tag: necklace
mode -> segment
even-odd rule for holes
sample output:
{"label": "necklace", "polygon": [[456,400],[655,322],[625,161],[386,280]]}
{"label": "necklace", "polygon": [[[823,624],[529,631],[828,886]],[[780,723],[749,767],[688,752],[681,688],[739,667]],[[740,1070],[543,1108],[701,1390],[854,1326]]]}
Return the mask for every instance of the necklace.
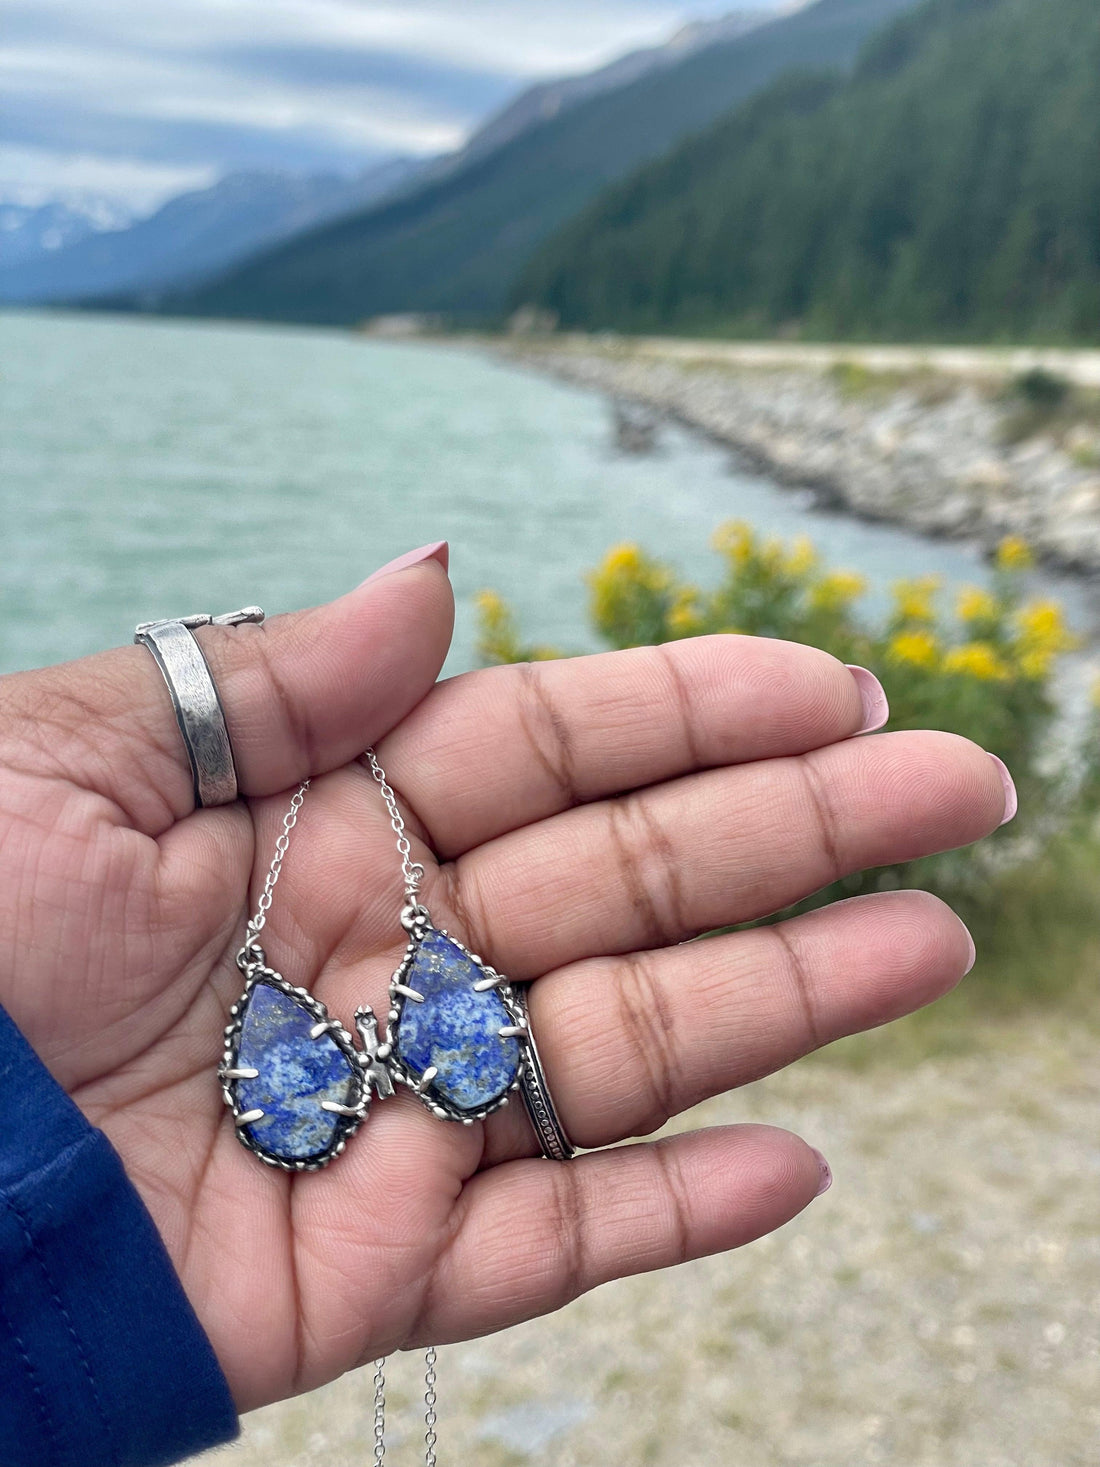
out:
{"label": "necklace", "polygon": [[[435,1347],[429,1347],[425,1352],[425,1366],[424,1417],[425,1467],[437,1467],[436,1449],[436,1366],[437,1360]],[[383,1467],[386,1449],[385,1436],[386,1414],[385,1379],[385,1359],[375,1360],[375,1370],[373,1380],[374,1396],[373,1435],[374,1439],[373,1460],[375,1467]]]}
{"label": "necklace", "polygon": [[[542,1104],[541,1073],[530,1037],[523,998],[502,975],[433,921],[419,894],[426,868],[415,860],[397,799],[372,748],[362,756],[386,806],[401,862],[405,896],[398,918],[409,939],[403,958],[390,983],[385,1037],[370,1006],[359,1006],[354,1017],[360,1045],[306,988],[293,985],[268,965],[260,939],[310,781],[305,779],[292,796],[256,908],[236,960],[247,985],[231,1012],[219,1074],[225,1103],[232,1109],[237,1139],[265,1164],[292,1172],[312,1172],[332,1162],[367,1117],[373,1098],[391,1097],[396,1082],[405,1084],[438,1119],[471,1125],[503,1106],[521,1085],[531,1114]],[[425,1467],[436,1467],[436,1350],[425,1352]],[[374,1376],[374,1463],[380,1467],[385,1457],[385,1361],[378,1359]]]}

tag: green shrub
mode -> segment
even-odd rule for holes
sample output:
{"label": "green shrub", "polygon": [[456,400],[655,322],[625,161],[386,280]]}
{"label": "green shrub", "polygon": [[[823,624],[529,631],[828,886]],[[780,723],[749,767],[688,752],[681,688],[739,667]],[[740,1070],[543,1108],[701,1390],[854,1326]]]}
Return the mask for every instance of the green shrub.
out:
{"label": "green shrub", "polygon": [[[1047,931],[1060,903],[1051,901],[1051,861],[1071,862],[1076,884],[1092,880],[1097,902],[1075,904],[1086,924],[1100,907],[1100,878],[1096,878],[1096,818],[1100,803],[1100,708],[1081,747],[1057,753],[1049,736],[1056,711],[1050,689],[1058,661],[1076,645],[1057,602],[1023,600],[1021,582],[1032,561],[1027,545],[1013,538],[999,547],[991,589],[961,587],[947,608],[935,577],[901,582],[894,587],[892,612],[875,624],[856,612],[866,585],[860,576],[823,567],[808,539],[789,545],[759,536],[745,523],[731,522],[718,529],[712,543],[723,564],[717,587],[703,590],[634,544],[616,545],[587,577],[591,623],[613,649],[660,643],[708,633],[735,632],[806,642],[877,671],[890,698],[892,729],[941,728],[964,735],[1004,759],[1014,773],[1020,797],[1019,818],[993,839],[960,852],[856,874],[801,904],[808,907],[844,895],[914,885],[934,890],[964,909],[969,920],[986,934],[1000,923],[1014,932],[1012,947],[1024,968],[1033,959],[1044,984],[1058,986],[1058,955],[1083,939],[1060,913],[1058,938]],[[512,613],[494,592],[479,597],[482,660],[499,663],[563,655],[550,648],[523,645]]]}

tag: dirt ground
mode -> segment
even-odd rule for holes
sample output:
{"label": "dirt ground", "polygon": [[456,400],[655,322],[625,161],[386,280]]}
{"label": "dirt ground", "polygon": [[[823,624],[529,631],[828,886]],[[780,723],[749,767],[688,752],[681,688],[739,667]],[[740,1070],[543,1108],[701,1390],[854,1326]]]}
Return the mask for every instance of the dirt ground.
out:
{"label": "dirt ground", "polygon": [[[872,1037],[699,1108],[681,1126],[754,1119],[791,1127],[823,1148],[835,1169],[835,1186],[786,1229],[739,1252],[605,1287],[552,1317],[439,1353],[439,1467],[852,1467],[867,1462],[912,1467],[1095,1467],[1100,1461],[1100,1029],[1093,1020],[1032,1016],[995,1024],[954,1053],[912,1056],[904,1044]],[[236,1467],[360,1467],[371,1460],[371,1378],[368,1370],[248,1417],[241,1442],[203,1460]],[[422,1461],[419,1356],[391,1360],[391,1427],[386,1461],[395,1467]]]}

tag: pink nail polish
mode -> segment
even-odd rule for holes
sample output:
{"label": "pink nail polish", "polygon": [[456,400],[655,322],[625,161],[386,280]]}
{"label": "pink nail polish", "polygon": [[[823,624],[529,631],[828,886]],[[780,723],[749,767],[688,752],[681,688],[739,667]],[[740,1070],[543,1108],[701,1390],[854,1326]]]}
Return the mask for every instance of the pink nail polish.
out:
{"label": "pink nail polish", "polygon": [[964,970],[964,977],[968,975],[973,969],[975,965],[977,957],[976,946],[972,935],[967,928],[966,933],[969,946],[969,952],[967,964]]}
{"label": "pink nail polish", "polygon": [[820,1180],[815,1197],[820,1196],[832,1186],[833,1180],[833,1175],[829,1164],[822,1153],[816,1148],[811,1148],[818,1161],[820,1172]]}
{"label": "pink nail polish", "polygon": [[1018,797],[1015,785],[1011,775],[1005,763],[995,754],[988,755],[996,766],[1001,778],[1004,792],[1004,813],[1000,825],[1006,824],[1014,818],[1018,809]]}
{"label": "pink nail polish", "polygon": [[408,552],[388,562],[369,576],[363,584],[369,584],[384,577],[434,559],[447,571],[449,562],[449,545],[445,540],[431,543]]}
{"label": "pink nail polish", "polygon": [[875,675],[867,669],[857,665],[846,665],[856,684],[861,697],[863,717],[858,733],[868,733],[882,728],[888,720],[890,711],[887,696],[881,684]]}

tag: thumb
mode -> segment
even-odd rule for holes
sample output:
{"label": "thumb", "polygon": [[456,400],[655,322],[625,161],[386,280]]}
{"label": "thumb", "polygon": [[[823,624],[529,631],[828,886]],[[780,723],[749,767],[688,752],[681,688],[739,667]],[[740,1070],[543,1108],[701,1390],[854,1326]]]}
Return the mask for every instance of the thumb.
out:
{"label": "thumb", "polygon": [[[425,696],[437,677],[448,650],[453,622],[453,598],[447,574],[448,547],[443,541],[414,551],[383,567],[352,592],[324,606],[276,617],[264,625],[208,626],[195,632],[223,706],[242,795],[274,794],[303,779],[343,765],[395,725]],[[164,679],[147,648],[135,644],[48,669],[0,678],[0,763],[28,775],[59,777],[111,799],[134,827],[154,836],[195,808],[191,770]]]}

